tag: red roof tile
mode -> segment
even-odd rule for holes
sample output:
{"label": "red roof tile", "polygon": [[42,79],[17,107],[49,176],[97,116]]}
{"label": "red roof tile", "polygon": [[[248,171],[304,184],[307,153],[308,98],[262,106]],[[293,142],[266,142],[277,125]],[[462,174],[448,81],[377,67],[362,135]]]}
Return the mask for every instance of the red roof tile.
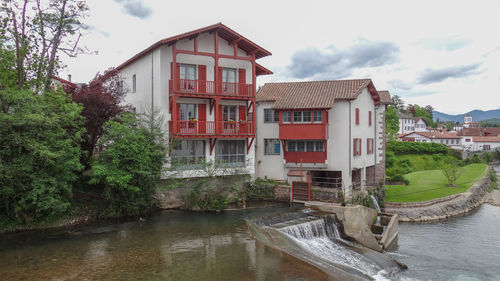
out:
{"label": "red roof tile", "polygon": [[358,80],[343,80],[321,81],[295,82],[267,83],[259,90],[256,98],[258,102],[269,101],[275,101],[273,109],[292,109],[305,108],[309,109],[318,108],[332,108],[336,99],[343,100],[351,100],[357,98],[364,88],[368,87],[370,92],[376,103],[378,103],[380,99],[378,94],[370,79],[360,79]]}

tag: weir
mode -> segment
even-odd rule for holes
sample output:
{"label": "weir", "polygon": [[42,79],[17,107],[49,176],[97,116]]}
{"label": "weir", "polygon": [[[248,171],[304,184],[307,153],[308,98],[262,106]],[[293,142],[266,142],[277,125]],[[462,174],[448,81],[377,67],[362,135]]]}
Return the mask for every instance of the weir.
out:
{"label": "weir", "polygon": [[264,218],[249,222],[250,229],[254,232],[255,237],[269,246],[277,249],[309,263],[324,271],[334,280],[387,280],[385,276],[390,276],[401,269],[396,261],[385,255],[361,246],[356,243],[343,239],[335,215],[316,215],[308,213],[297,212]]}

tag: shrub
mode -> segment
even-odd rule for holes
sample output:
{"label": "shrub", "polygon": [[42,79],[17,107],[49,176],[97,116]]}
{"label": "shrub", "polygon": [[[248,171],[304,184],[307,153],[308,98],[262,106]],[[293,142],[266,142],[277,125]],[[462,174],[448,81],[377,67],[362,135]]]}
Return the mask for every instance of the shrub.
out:
{"label": "shrub", "polygon": [[83,131],[83,119],[80,114],[82,107],[71,101],[70,96],[65,93],[60,88],[55,91],[51,91],[40,94],[34,94],[31,90],[3,89],[0,94],[0,213],[5,214],[10,220],[21,223],[41,222],[64,213],[69,207],[72,194],[72,184],[77,178],[76,173],[83,169],[79,160],[81,153],[80,144]]}
{"label": "shrub", "polygon": [[430,143],[412,142],[392,141],[388,141],[387,144],[386,149],[395,153],[396,154],[437,154],[435,153],[448,154],[448,149],[445,144],[435,143]]}
{"label": "shrub", "polygon": [[455,186],[455,183],[460,176],[462,172],[462,171],[456,163],[452,163],[454,164],[446,164],[442,166],[441,171],[446,178],[448,182],[448,186]]}
{"label": "shrub", "polygon": [[105,199],[109,202],[107,211],[111,215],[138,215],[153,206],[153,195],[155,187],[161,176],[166,157],[167,149],[162,129],[162,120],[156,112],[151,112],[150,116],[124,113],[105,123],[105,132],[99,142],[104,148],[92,166],[92,174],[90,183],[102,186]]}
{"label": "shrub", "polygon": [[267,180],[259,178],[256,179],[256,180],[248,185],[247,186],[245,191],[247,199],[257,200],[270,199],[274,199],[274,189],[277,185],[276,181],[271,180]]}
{"label": "shrub", "polygon": [[498,179],[495,171],[494,170],[490,170],[488,175],[490,180],[491,181],[489,190],[490,192],[494,190],[494,189],[498,189]]}
{"label": "shrub", "polygon": [[385,159],[386,168],[390,168],[393,167],[395,160],[396,160],[394,152],[387,150],[386,151],[386,161]]}
{"label": "shrub", "polygon": [[479,156],[478,154],[474,154],[473,156],[468,158],[469,162],[468,164],[477,163],[481,163],[483,162]]}
{"label": "shrub", "polygon": [[488,152],[486,152],[482,155],[483,157],[483,159],[486,164],[490,163],[493,159],[493,157],[492,153]]}
{"label": "shrub", "polygon": [[401,174],[398,174],[394,175],[390,177],[390,181],[395,182],[402,182],[406,185],[408,185],[410,183],[408,179],[406,178]]}

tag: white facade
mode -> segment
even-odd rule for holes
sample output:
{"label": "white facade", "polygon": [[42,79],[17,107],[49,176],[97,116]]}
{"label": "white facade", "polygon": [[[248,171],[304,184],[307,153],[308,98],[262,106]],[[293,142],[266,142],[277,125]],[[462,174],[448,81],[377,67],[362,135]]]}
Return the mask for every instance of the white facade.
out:
{"label": "white facade", "polygon": [[[341,100],[335,100],[333,107],[328,110],[328,138],[326,142],[327,159],[325,164],[302,163],[303,170],[319,171],[341,171],[343,185],[347,192],[351,192],[353,183],[352,172],[356,171],[360,173],[360,184],[362,188],[373,183],[366,183],[367,167],[371,167],[384,161],[383,153],[379,153],[384,141],[380,136],[383,131],[383,123],[378,123],[385,114],[385,105],[376,106],[370,93],[366,87],[353,101]],[[301,165],[286,163],[283,144],[279,155],[264,155],[264,139],[279,139],[279,123],[263,123],[264,109],[271,109],[275,102],[258,102],[257,107],[257,163],[256,176],[290,182],[296,178],[287,176],[289,170],[299,170]],[[353,141],[356,137],[361,139],[361,155],[353,156]],[[367,155],[367,139],[373,139],[373,152]],[[356,109],[359,109],[359,124],[355,123]],[[371,126],[369,122],[369,111],[372,115]]]}
{"label": "white facade", "polygon": [[405,134],[410,133],[415,131],[415,123],[414,118],[406,116],[400,116],[399,121],[399,127],[398,134]]}
{"label": "white facade", "polygon": [[[169,121],[174,120],[170,111],[172,101],[169,94],[169,82],[172,78],[172,72],[174,45],[163,44],[156,47],[132,62],[118,68],[120,76],[127,90],[125,102],[135,107],[137,112],[147,112],[152,108],[159,111],[165,119],[164,128],[165,132],[169,135]],[[254,84],[253,74],[252,56],[242,49],[237,48],[237,57],[250,58],[246,60],[234,58],[234,45],[218,36],[218,53],[233,56],[233,58],[218,58],[218,67],[236,69],[236,79],[238,79],[238,69],[245,69],[245,84]],[[176,55],[175,62],[179,64],[202,65],[206,66],[206,82],[214,81],[215,60],[213,56],[195,54],[195,42],[193,38],[179,39],[175,44],[176,51],[182,51]],[[243,169],[253,176],[255,172],[255,141],[251,142],[245,138],[236,136],[235,138],[221,138],[216,140],[245,140],[245,165]],[[196,37],[197,52],[215,54],[215,40],[213,32],[203,32]],[[176,104],[206,104],[206,121],[215,121],[216,110],[210,110],[210,98],[180,97],[176,99]],[[214,162],[216,158],[216,147],[210,152],[210,141],[208,137],[204,138],[196,137],[188,140],[204,141],[204,151],[206,162]],[[221,98],[218,104],[223,105],[247,106],[247,101],[227,98]],[[176,173],[181,177],[204,176],[203,171],[196,169],[187,169]],[[198,67],[196,67],[195,81],[198,79]],[[193,53],[181,53],[188,50]],[[247,153],[247,146],[251,143],[249,147]]]}
{"label": "white facade", "polygon": [[462,143],[461,138],[450,137],[442,136],[444,137],[439,137],[440,132],[436,132],[434,137],[429,135],[430,136],[419,134],[418,132],[414,132],[400,137],[399,140],[402,141],[425,142],[423,143],[439,143],[444,144],[450,148],[461,149],[462,145]]}
{"label": "white facade", "polygon": [[418,119],[414,124],[414,131],[417,132],[425,132],[430,131],[427,129],[427,125],[423,118],[416,118]]}

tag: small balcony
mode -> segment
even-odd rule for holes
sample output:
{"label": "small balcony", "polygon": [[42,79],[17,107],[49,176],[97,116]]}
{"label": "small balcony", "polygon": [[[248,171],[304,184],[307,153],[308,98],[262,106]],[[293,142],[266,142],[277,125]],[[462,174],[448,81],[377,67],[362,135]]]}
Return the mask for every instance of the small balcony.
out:
{"label": "small balcony", "polygon": [[297,140],[308,139],[312,140],[314,139],[321,140],[325,140],[329,138],[328,131],[328,123],[296,123],[292,124],[279,124],[279,138],[282,140]]}
{"label": "small balcony", "polygon": [[214,81],[191,80],[185,79],[170,79],[169,82],[169,89],[171,94],[174,93],[186,94],[202,96],[209,96],[213,95],[222,96],[227,96],[239,98],[244,98],[253,97],[253,89],[252,84],[238,83],[231,83],[223,82],[216,85]]}
{"label": "small balcony", "polygon": [[169,121],[169,131],[171,136],[188,137],[247,137],[255,135],[255,130],[252,122],[242,122],[222,121],[218,122],[212,121],[187,121],[178,120],[174,121]]}

